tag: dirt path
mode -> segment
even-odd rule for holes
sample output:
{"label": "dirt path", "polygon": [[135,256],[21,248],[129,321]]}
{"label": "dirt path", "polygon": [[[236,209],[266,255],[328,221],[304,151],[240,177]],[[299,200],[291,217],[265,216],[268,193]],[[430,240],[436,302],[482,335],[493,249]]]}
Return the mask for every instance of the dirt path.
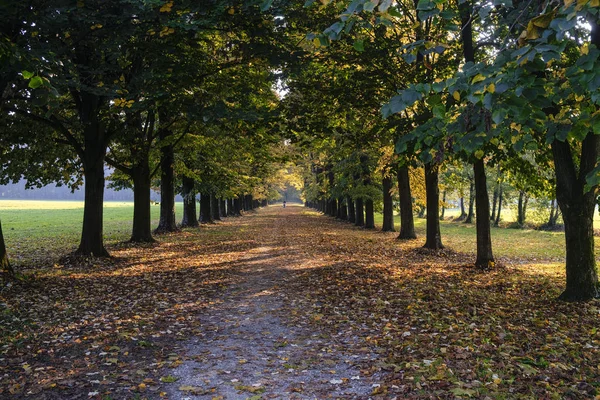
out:
{"label": "dirt path", "polygon": [[271,207],[245,217],[244,234],[258,242],[258,246],[248,251],[236,267],[237,283],[227,289],[214,305],[198,316],[203,333],[180,346],[188,359],[176,368],[166,371],[177,381],[167,386],[168,399],[204,398],[243,399],[251,398],[275,399],[354,398],[367,399],[378,385],[377,375],[361,373],[361,365],[372,364],[376,356],[374,349],[366,347],[350,335],[317,330],[314,323],[309,325],[303,316],[294,318],[301,303],[301,293],[282,289],[293,286],[295,278],[309,268],[318,267],[323,261],[309,251],[313,238],[307,237],[308,228],[314,229],[314,220],[306,216],[303,208],[294,206],[285,208]]}

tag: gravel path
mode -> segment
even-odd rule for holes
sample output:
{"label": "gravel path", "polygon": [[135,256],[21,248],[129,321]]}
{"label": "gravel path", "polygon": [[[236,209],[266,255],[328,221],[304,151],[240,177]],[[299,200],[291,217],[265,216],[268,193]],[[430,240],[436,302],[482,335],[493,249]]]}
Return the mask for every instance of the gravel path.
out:
{"label": "gravel path", "polygon": [[203,333],[182,346],[186,354],[186,360],[176,368],[166,371],[178,381],[167,385],[167,398],[172,399],[323,399],[329,398],[368,399],[377,385],[377,375],[361,372],[361,365],[372,364],[376,356],[373,349],[361,346],[352,336],[342,333],[331,335],[302,320],[292,326],[290,315],[295,313],[295,294],[282,290],[307,264],[315,261],[307,258],[301,247],[309,245],[304,237],[299,237],[299,225],[303,224],[302,209],[298,207],[289,207],[284,210],[271,207],[245,217],[249,233],[260,245],[247,253],[237,269],[239,283],[230,287],[206,313],[198,316],[203,327]]}

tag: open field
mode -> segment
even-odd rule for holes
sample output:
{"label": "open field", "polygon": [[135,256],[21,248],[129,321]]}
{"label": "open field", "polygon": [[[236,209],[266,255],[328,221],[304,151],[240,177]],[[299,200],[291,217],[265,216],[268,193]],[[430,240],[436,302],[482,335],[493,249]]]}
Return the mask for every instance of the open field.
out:
{"label": "open field", "polygon": [[[50,259],[54,259],[75,250],[79,242],[83,213],[83,202],[77,201],[44,201],[22,200],[0,200],[0,218],[11,262],[16,265],[44,264]],[[128,240],[131,232],[133,213],[133,202],[106,202],[104,206],[104,234],[108,245]],[[152,226],[155,227],[158,223],[160,209],[158,204],[152,207]],[[176,215],[180,220],[182,213],[182,203],[176,203]]]}

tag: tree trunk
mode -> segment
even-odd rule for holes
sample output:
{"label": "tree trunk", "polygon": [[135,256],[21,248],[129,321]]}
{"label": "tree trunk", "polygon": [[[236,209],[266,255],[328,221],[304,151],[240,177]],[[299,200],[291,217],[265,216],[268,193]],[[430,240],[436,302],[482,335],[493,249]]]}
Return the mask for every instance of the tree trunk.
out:
{"label": "tree trunk", "polygon": [[458,220],[464,220],[467,216],[467,214],[465,210],[464,197],[460,197],[460,207],[461,213],[458,218]]}
{"label": "tree trunk", "polygon": [[151,209],[150,194],[151,188],[150,169],[147,158],[140,158],[137,164],[132,169],[132,176],[134,188],[134,209],[132,235],[129,242],[144,243],[155,242],[152,236],[151,225]]}
{"label": "tree trunk", "polygon": [[375,228],[374,221],[374,207],[373,200],[371,199],[366,199],[365,202],[365,228],[369,229],[373,229]]}
{"label": "tree trunk", "polygon": [[397,175],[399,191],[400,215],[400,222],[401,224],[398,239],[416,239],[416,235],[414,225],[414,217],[409,173],[408,166],[399,166]]}
{"label": "tree trunk", "polygon": [[227,216],[232,217],[232,216],[236,216],[236,213],[234,203],[234,199],[232,198],[230,198],[226,200],[227,202]]}
{"label": "tree trunk", "polygon": [[477,254],[475,263],[476,267],[484,269],[494,267],[494,259],[492,251],[489,198],[488,195],[484,161],[481,159],[475,162],[473,166],[474,170],[475,192],[477,206],[476,213]]}
{"label": "tree trunk", "polygon": [[214,223],[214,220],[212,218],[211,205],[211,201],[209,193],[200,193],[200,223]]}
{"label": "tree trunk", "polygon": [[327,214],[333,217],[336,217],[337,213],[337,201],[335,198],[331,198],[328,202],[329,214]]}
{"label": "tree trunk", "polygon": [[10,263],[5,245],[5,242],[2,229],[1,222],[0,225],[0,272],[7,277],[10,278],[14,277],[14,271]]}
{"label": "tree trunk", "polygon": [[221,220],[220,213],[220,203],[218,198],[213,194],[211,194],[210,197],[211,201],[211,205],[212,219],[215,221],[219,221]]}
{"label": "tree trunk", "polygon": [[518,207],[517,224],[521,227],[523,227],[524,223],[523,208],[523,203],[524,191],[520,190],[522,191],[519,191],[518,203]]}
{"label": "tree trunk", "polygon": [[394,218],[393,201],[391,191],[393,187],[393,182],[391,177],[384,175],[382,180],[383,192],[383,218],[382,231],[389,232],[395,232],[394,225]]}
{"label": "tree trunk", "polygon": [[499,223],[501,219],[501,215],[503,199],[503,190],[501,186],[499,187],[498,200],[498,206],[497,211],[496,218],[494,222],[494,226],[497,227],[499,226]]}
{"label": "tree trunk", "polygon": [[426,225],[427,229],[426,236],[426,241],[424,248],[436,250],[444,248],[443,247],[441,239],[439,215],[439,196],[438,173],[438,164],[426,163],[425,168],[426,197],[427,209],[427,218]]}
{"label": "tree trunk", "polygon": [[552,141],[552,150],[555,167],[557,186],[556,192],[558,204],[562,212],[565,229],[566,251],[566,287],[564,292],[560,295],[560,299],[567,301],[585,301],[598,297],[598,280],[595,261],[594,250],[593,219],[595,204],[595,186],[586,192],[586,177],[594,168],[600,153],[600,137],[589,132],[581,146],[580,166],[576,168],[573,158],[570,143],[556,140]]}
{"label": "tree trunk", "polygon": [[85,158],[83,158],[85,186],[85,197],[83,222],[81,240],[78,248],[75,254],[102,257],[106,257],[110,255],[105,248],[103,242],[103,204],[105,180],[104,175],[104,164],[106,153],[106,146],[99,144],[96,138],[89,139],[86,133],[86,141]]}
{"label": "tree trunk", "polygon": [[234,200],[235,211],[237,216],[242,216],[243,208],[244,205],[243,196],[241,195],[237,197]]}
{"label": "tree trunk", "polygon": [[496,209],[498,198],[498,185],[496,185],[496,186],[494,189],[493,196],[492,209],[490,219],[492,221],[496,220],[495,219]]}
{"label": "tree trunk", "polygon": [[352,223],[355,223],[356,219],[356,215],[355,204],[354,200],[349,196],[347,196],[346,201],[347,199],[348,211],[348,221]]}
{"label": "tree trunk", "polygon": [[355,201],[355,225],[358,226],[365,226],[364,213],[363,199],[358,197]]}
{"label": "tree trunk", "polygon": [[340,200],[339,203],[339,219],[343,220],[347,220],[348,218],[348,208],[347,203],[346,203],[342,200]]}
{"label": "tree trunk", "polygon": [[[178,228],[176,223],[175,206],[174,169],[173,171],[174,161],[174,149],[172,144],[167,144],[160,148],[161,155],[160,164],[161,171],[160,192],[160,213],[158,226],[155,230],[155,233],[175,232]],[[160,141],[166,141],[171,134],[169,130],[165,129],[161,129],[159,136]]]}
{"label": "tree trunk", "polygon": [[465,220],[464,219],[464,223],[472,223],[474,212],[474,207],[475,197],[474,193],[475,189],[475,184],[473,180],[470,181],[469,192],[469,210]]}
{"label": "tree trunk", "polygon": [[228,216],[226,203],[226,199],[220,199],[219,202],[220,217],[224,218]]}
{"label": "tree trunk", "polygon": [[443,191],[442,200],[442,208],[440,217],[440,221],[443,221],[444,219],[446,208],[446,204],[447,194],[446,190]]}
{"label": "tree trunk", "polygon": [[195,193],[194,189],[195,183],[194,179],[186,176],[182,176],[182,186],[183,208],[183,216],[181,224],[182,227],[197,227],[198,223],[196,211],[196,200]]}

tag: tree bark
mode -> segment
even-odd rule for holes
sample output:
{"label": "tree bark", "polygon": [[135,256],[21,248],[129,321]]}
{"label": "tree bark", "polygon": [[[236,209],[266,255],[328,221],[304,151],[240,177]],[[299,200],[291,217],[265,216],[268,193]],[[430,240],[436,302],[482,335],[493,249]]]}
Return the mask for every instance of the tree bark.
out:
{"label": "tree bark", "polygon": [[[161,170],[160,193],[161,200],[160,203],[160,213],[158,226],[155,230],[155,233],[159,233],[174,232],[178,230],[176,222],[175,209],[174,168],[174,149],[172,144],[165,144],[160,149],[161,154],[160,165]],[[162,128],[159,134],[159,138],[160,142],[167,141],[171,133],[168,129]]]}
{"label": "tree bark", "polygon": [[343,220],[347,220],[348,218],[348,205],[342,200],[340,200],[339,203],[339,219]]}
{"label": "tree bark", "polygon": [[201,193],[200,198],[200,223],[215,223],[212,217],[211,206],[210,194],[206,193]]}
{"label": "tree bark", "polygon": [[382,180],[383,192],[383,218],[382,231],[389,232],[395,232],[394,225],[394,218],[393,201],[391,191],[393,187],[393,181],[391,177],[384,175]]}
{"label": "tree bark", "polygon": [[459,215],[458,220],[464,220],[467,216],[467,214],[465,210],[464,199],[464,197],[460,197],[460,204],[461,214]]}
{"label": "tree bark", "polygon": [[503,190],[501,186],[499,187],[498,200],[498,206],[497,211],[496,218],[494,222],[494,226],[497,227],[499,226],[499,223],[501,219],[501,215],[503,199]]}
{"label": "tree bark", "polygon": [[364,213],[363,199],[358,197],[355,201],[355,225],[358,226],[365,226]]}
{"label": "tree bark", "polygon": [[554,140],[551,145],[555,167],[557,186],[556,192],[558,204],[562,212],[565,229],[566,251],[566,288],[559,298],[566,301],[585,301],[598,297],[598,280],[594,252],[593,221],[596,188],[586,191],[586,175],[592,171],[600,154],[600,141],[598,136],[589,132],[582,143],[579,169],[575,167],[570,143]]}
{"label": "tree bark", "polygon": [[104,164],[106,153],[106,145],[102,143],[98,135],[86,134],[85,139],[86,144],[83,162],[84,167],[85,193],[84,213],[81,240],[78,248],[75,253],[81,255],[90,255],[100,257],[106,257],[110,255],[105,248],[103,242],[103,204],[105,180],[104,173]]}
{"label": "tree bark", "polygon": [[183,208],[183,216],[181,224],[182,227],[197,227],[198,223],[196,209],[196,198],[194,189],[195,183],[194,179],[183,175],[182,180],[182,186]]}
{"label": "tree bark", "polygon": [[442,249],[443,247],[441,239],[439,215],[439,198],[438,171],[439,167],[437,164],[427,163],[425,165],[425,176],[426,190],[427,216],[426,225],[427,229],[426,236],[426,241],[424,248],[435,250]]}
{"label": "tree bark", "polygon": [[215,221],[219,221],[221,220],[220,213],[220,203],[218,198],[213,194],[211,194],[210,197],[211,205],[212,219]]}
{"label": "tree bark", "polygon": [[479,159],[473,164],[474,172],[475,193],[477,206],[476,209],[477,253],[475,265],[479,268],[486,269],[494,266],[494,259],[492,249],[490,219],[490,210],[485,171],[485,165],[483,159]]}
{"label": "tree bark", "polygon": [[490,219],[492,221],[496,220],[495,219],[496,210],[498,198],[498,185],[496,185],[496,186],[494,189],[493,196],[492,209]]}
{"label": "tree bark", "polygon": [[2,229],[1,222],[0,225],[0,272],[7,277],[10,278],[14,277],[14,271],[9,261]]}
{"label": "tree bark", "polygon": [[224,218],[228,216],[227,204],[226,199],[220,199],[219,202],[220,217]]}
{"label": "tree bark", "polygon": [[408,166],[400,166],[398,169],[397,176],[399,191],[400,215],[400,222],[401,224],[398,239],[416,239],[416,235],[414,225],[414,218],[412,198]]}
{"label": "tree bark", "polygon": [[236,213],[234,204],[234,200],[233,198],[229,198],[228,200],[227,198],[227,216],[231,217],[232,216],[236,216]]}
{"label": "tree bark", "polygon": [[442,200],[442,208],[440,216],[440,221],[443,221],[444,219],[446,208],[446,204],[447,194],[446,190],[443,191]]}
{"label": "tree bark", "polygon": [[523,227],[525,223],[525,216],[526,202],[525,198],[526,194],[522,189],[520,192],[519,190],[518,206],[517,225],[518,223],[519,227]]}
{"label": "tree bark", "polygon": [[468,213],[465,220],[464,219],[464,223],[472,223],[474,212],[474,207],[475,197],[474,193],[475,189],[475,184],[473,180],[470,181],[469,192],[469,206]]}
{"label": "tree bark", "polygon": [[241,195],[237,197],[234,200],[235,211],[237,216],[242,216],[243,206],[243,196]]}
{"label": "tree bark", "polygon": [[349,196],[347,196],[346,201],[347,199],[348,211],[348,221],[352,223],[355,223],[356,219],[356,215],[355,204],[354,200]]}
{"label": "tree bark", "polygon": [[374,221],[374,207],[373,200],[371,199],[366,199],[365,202],[365,228],[369,229],[373,229],[375,228]]}
{"label": "tree bark", "polygon": [[134,188],[134,210],[132,234],[130,242],[141,243],[146,243],[155,242],[152,236],[151,225],[151,211],[150,194],[151,188],[150,169],[147,157],[140,157],[137,163],[132,168],[132,176]]}

